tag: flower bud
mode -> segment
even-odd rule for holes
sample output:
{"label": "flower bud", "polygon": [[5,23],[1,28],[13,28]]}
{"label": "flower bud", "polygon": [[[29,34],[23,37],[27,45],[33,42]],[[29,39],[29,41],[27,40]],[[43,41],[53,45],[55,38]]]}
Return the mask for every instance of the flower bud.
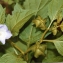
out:
{"label": "flower bud", "polygon": [[44,54],[40,49],[37,49],[35,52],[34,57],[37,58],[41,55],[45,55]]}
{"label": "flower bud", "polygon": [[59,24],[62,20],[61,12],[57,17],[57,23]]}
{"label": "flower bud", "polygon": [[41,30],[45,30],[46,29],[45,20],[43,20],[39,15],[37,18],[33,20],[33,22],[36,26],[37,27],[41,29]]}
{"label": "flower bud", "polygon": [[40,26],[39,26],[41,30],[45,30],[46,28],[45,23],[43,21]]}
{"label": "flower bud", "polygon": [[57,28],[56,27],[52,27],[52,30],[51,28],[53,35],[55,35],[57,34]]}
{"label": "flower bud", "polygon": [[63,21],[60,25],[60,28],[63,33]]}
{"label": "flower bud", "polygon": [[55,35],[57,34],[57,22],[54,22],[52,27],[51,30],[54,36]]}
{"label": "flower bud", "polygon": [[39,27],[40,23],[40,21],[38,20],[33,20],[33,23],[37,26],[35,27]]}
{"label": "flower bud", "polygon": [[34,55],[37,59],[40,55],[45,56],[46,45],[43,44],[41,45],[36,46],[35,52]]}

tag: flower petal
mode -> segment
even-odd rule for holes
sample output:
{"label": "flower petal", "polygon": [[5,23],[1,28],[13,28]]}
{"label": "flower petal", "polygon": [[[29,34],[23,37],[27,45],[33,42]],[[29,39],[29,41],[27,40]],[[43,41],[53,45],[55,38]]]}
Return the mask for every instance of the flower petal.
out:
{"label": "flower petal", "polygon": [[10,31],[7,31],[5,39],[9,39],[12,35]]}
{"label": "flower petal", "polygon": [[5,44],[5,40],[10,38],[12,36],[11,32],[10,32],[5,24],[0,24],[0,40],[2,44]]}
{"label": "flower petal", "polygon": [[1,40],[0,41],[3,43],[1,44],[5,44],[5,39]]}
{"label": "flower petal", "polygon": [[1,24],[0,25],[0,31],[1,29],[4,30],[8,30],[7,26],[4,24],[5,25]]}

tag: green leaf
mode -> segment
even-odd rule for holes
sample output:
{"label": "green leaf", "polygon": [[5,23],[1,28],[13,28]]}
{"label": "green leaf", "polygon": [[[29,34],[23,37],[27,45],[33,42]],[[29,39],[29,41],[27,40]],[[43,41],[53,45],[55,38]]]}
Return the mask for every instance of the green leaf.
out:
{"label": "green leaf", "polygon": [[4,2],[8,4],[11,4],[15,1],[11,0],[4,0]]}
{"label": "green leaf", "polygon": [[49,4],[51,0],[50,1],[48,0],[41,0],[40,7],[39,6],[39,11],[36,13],[39,15],[43,18],[46,18],[48,15],[48,4]]}
{"label": "green leaf", "polygon": [[20,1],[21,0],[14,0],[16,3]]}
{"label": "green leaf", "polygon": [[48,15],[48,5],[46,5],[46,6],[39,10],[37,14],[38,15],[40,15],[43,19],[47,17]]}
{"label": "green leaf", "polygon": [[47,4],[48,6],[48,3],[52,0],[41,0],[39,8],[39,10],[42,10]]}
{"label": "green leaf", "polygon": [[9,52],[14,53],[15,52],[13,47],[9,47],[5,50],[6,52],[7,53],[11,53]]}
{"label": "green leaf", "polygon": [[35,12],[28,10],[26,10],[22,9],[20,5],[18,4],[16,4],[14,8],[14,12],[13,10],[12,15],[8,15],[6,19],[6,23],[9,28],[13,34],[13,36],[17,36],[19,32],[19,31],[23,26],[30,18],[33,14]]}
{"label": "green leaf", "polygon": [[25,45],[22,41],[18,41],[17,40],[16,45],[20,48],[25,52],[27,49],[26,43]]}
{"label": "green leaf", "polygon": [[19,38],[25,42],[25,43],[30,45],[31,44],[36,42],[37,40],[38,42],[43,32],[38,30],[37,29],[37,28],[33,26],[33,23],[30,23],[21,33],[19,37],[21,37]]}
{"label": "green leaf", "polygon": [[11,53],[9,52],[14,53],[15,52],[14,49],[14,47],[10,47],[10,45],[8,44],[6,45],[5,46],[5,52],[7,53]]}
{"label": "green leaf", "polygon": [[0,63],[28,63],[25,61],[21,58],[20,58],[17,56],[13,54],[9,53],[8,53],[4,55],[0,58]]}
{"label": "green leaf", "polygon": [[50,49],[56,49],[53,43],[47,43],[47,48]]}
{"label": "green leaf", "polygon": [[25,9],[28,9],[35,10],[35,14],[37,14],[39,10],[43,10],[43,9],[45,6],[49,1],[50,0],[25,0],[24,5]]}
{"label": "green leaf", "polygon": [[63,61],[63,57],[58,55],[59,54],[55,51],[53,50],[49,50],[48,49],[47,54],[45,58],[44,60],[43,58],[43,62],[45,63],[49,63],[52,62],[50,63],[55,62],[62,62]]}
{"label": "green leaf", "polygon": [[48,14],[51,20],[52,21],[56,19],[56,17],[61,10],[61,9],[63,6],[63,0],[51,0],[51,1],[48,6]]}
{"label": "green leaf", "polygon": [[28,63],[36,63],[31,59],[34,57],[33,52],[29,52],[31,53],[28,53]]}
{"label": "green leaf", "polygon": [[3,0],[4,2],[10,5],[15,3],[19,3],[20,0]]}
{"label": "green leaf", "polygon": [[5,21],[5,8],[2,7],[2,5],[0,5],[0,23],[4,23]]}
{"label": "green leaf", "polygon": [[25,0],[24,5],[25,9],[29,9],[38,10],[39,6],[41,2],[41,0]]}
{"label": "green leaf", "polygon": [[63,56],[63,41],[55,41],[54,44],[59,53]]}
{"label": "green leaf", "polygon": [[54,40],[56,41],[53,42],[55,46],[59,53],[63,56],[63,34],[62,36]]}

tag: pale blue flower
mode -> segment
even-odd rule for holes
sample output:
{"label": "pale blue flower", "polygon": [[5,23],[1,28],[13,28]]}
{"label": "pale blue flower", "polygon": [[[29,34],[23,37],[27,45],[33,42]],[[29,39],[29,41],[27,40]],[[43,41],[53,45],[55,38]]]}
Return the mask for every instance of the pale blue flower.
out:
{"label": "pale blue flower", "polygon": [[2,44],[5,44],[5,40],[10,38],[12,36],[11,32],[10,32],[5,24],[0,24],[0,40]]}

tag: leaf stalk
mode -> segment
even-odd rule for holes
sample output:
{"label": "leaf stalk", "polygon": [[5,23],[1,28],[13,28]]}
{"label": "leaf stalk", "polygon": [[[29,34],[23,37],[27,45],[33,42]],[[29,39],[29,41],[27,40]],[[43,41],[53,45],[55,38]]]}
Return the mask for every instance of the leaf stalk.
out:
{"label": "leaf stalk", "polygon": [[13,42],[9,39],[10,40],[7,40],[11,45],[12,46],[18,50],[23,56],[24,54],[24,52]]}

